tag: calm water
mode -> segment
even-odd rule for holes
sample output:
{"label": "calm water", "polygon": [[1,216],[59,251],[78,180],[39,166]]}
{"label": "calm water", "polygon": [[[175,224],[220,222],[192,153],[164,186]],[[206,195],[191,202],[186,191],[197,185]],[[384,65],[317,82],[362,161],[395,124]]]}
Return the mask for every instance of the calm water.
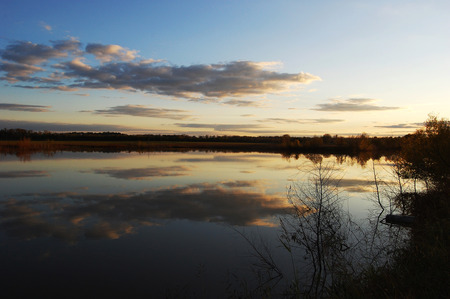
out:
{"label": "calm water", "polygon": [[[21,161],[14,156],[0,156],[0,265],[2,291],[11,290],[18,295],[27,292],[65,297],[89,294],[99,296],[140,296],[150,298],[184,294],[194,297],[225,297],[241,278],[250,279],[251,251],[246,241],[236,230],[252,238],[261,239],[274,247],[274,252],[283,261],[283,256],[277,240],[279,231],[279,216],[288,213],[287,187],[304,179],[300,170],[310,162],[305,158],[287,160],[278,154],[246,153],[211,153],[199,152],[177,153],[66,153],[47,157],[40,155],[32,156],[30,161]],[[346,197],[345,207],[355,217],[363,219],[374,204],[368,200],[372,193],[372,169],[348,160],[339,165],[342,176],[341,185]],[[337,161],[332,155],[323,161]]]}

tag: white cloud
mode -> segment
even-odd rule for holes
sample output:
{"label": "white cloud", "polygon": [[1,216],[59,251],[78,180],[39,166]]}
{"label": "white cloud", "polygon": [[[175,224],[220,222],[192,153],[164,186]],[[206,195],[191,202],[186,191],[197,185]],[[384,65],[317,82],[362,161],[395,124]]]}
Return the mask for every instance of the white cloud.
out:
{"label": "white cloud", "polygon": [[46,23],[44,22],[40,22],[40,26],[46,30],[50,32],[52,32],[52,27]]}
{"label": "white cloud", "polygon": [[94,55],[97,59],[103,63],[114,61],[129,61],[134,60],[137,56],[137,51],[124,48],[118,45],[113,45],[91,44],[86,45],[86,52]]}

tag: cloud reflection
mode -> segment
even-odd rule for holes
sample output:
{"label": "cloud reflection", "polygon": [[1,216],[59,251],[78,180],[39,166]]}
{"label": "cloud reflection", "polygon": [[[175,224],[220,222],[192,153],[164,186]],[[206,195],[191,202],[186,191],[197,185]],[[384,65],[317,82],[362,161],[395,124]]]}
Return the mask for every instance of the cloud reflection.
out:
{"label": "cloud reflection", "polygon": [[97,174],[105,174],[115,178],[121,179],[134,180],[141,180],[150,179],[153,177],[178,176],[183,176],[188,174],[191,169],[187,167],[183,166],[172,166],[170,167],[159,167],[137,168],[126,169],[108,168],[94,169],[93,172]]}
{"label": "cloud reflection", "polygon": [[241,226],[254,225],[274,225],[271,221],[273,216],[287,213],[290,207],[285,196],[277,194],[267,194],[260,186],[265,182],[255,181],[227,181],[216,184],[205,183],[182,186],[174,186],[164,189],[158,189],[140,193],[106,194],[56,193],[24,194],[0,203],[0,226],[8,235],[26,239],[32,239],[42,237],[53,237],[71,243],[75,243],[81,238],[108,239],[117,239],[123,235],[132,233],[140,227],[152,225],[160,225],[169,220],[182,219],[203,222],[218,222]]}
{"label": "cloud reflection", "polygon": [[[374,181],[369,179],[342,179],[338,180],[333,180],[330,182],[345,191],[355,193],[374,192],[376,187]],[[385,185],[389,185],[396,184],[395,182],[389,181],[382,181],[378,183],[381,183]]]}
{"label": "cloud reflection", "polygon": [[182,163],[197,163],[204,162],[208,163],[213,162],[243,162],[245,163],[254,162],[259,158],[258,156],[254,157],[253,157],[249,155],[236,156],[222,155],[217,155],[212,157],[188,158],[185,158],[179,159],[175,162]]}
{"label": "cloud reflection", "polygon": [[0,179],[13,178],[18,178],[37,177],[46,177],[51,176],[45,171],[30,170],[26,170],[24,171],[1,171],[0,174]]}

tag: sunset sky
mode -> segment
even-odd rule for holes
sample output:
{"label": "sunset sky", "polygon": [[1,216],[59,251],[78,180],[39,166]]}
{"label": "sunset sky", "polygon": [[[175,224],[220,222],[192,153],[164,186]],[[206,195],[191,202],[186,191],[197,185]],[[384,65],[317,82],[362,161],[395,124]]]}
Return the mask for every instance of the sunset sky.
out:
{"label": "sunset sky", "polygon": [[350,135],[366,132],[371,135],[402,135],[415,131],[430,113],[448,119],[450,111],[450,1],[255,1],[114,1],[29,1],[1,0],[0,5],[0,128],[21,128],[42,131],[115,131],[129,133],[209,135],[278,135],[305,136],[329,134]]}

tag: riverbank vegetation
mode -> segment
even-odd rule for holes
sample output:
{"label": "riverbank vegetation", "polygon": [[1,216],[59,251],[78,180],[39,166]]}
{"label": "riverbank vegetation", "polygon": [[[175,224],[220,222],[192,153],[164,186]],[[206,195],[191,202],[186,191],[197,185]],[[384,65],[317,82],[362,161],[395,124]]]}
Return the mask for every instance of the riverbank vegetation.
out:
{"label": "riverbank vegetation", "polygon": [[383,267],[366,269],[361,275],[343,281],[336,289],[335,297],[354,298],[361,296],[372,298],[446,298],[450,292],[450,159],[450,121],[443,119],[439,120],[435,116],[430,116],[424,127],[406,138],[396,164],[402,178],[423,182],[426,187],[424,191],[399,192],[396,197],[396,204],[404,209],[404,213],[415,216],[415,221],[411,229],[409,244],[396,252],[392,261]]}
{"label": "riverbank vegetation", "polygon": [[[280,247],[285,249],[291,260],[291,271],[282,271],[268,250],[257,250],[254,255],[262,263],[258,271],[257,288],[246,289],[235,297],[244,298],[447,298],[450,291],[450,183],[450,121],[431,116],[425,123],[425,127],[402,139],[402,147],[396,154],[389,157],[397,186],[391,185],[388,193],[381,192],[382,183],[373,164],[374,184],[374,205],[378,206],[369,222],[369,227],[358,225],[343,208],[338,186],[339,178],[337,165],[323,163],[320,155],[311,155],[312,169],[306,173],[306,183],[292,185],[289,189],[288,196],[294,211],[290,216],[281,219]],[[414,217],[414,222],[405,226],[387,223],[385,216],[397,213]]]}
{"label": "riverbank vegetation", "polygon": [[285,155],[300,153],[312,153],[349,154],[353,155],[363,152],[370,152],[379,156],[398,151],[405,137],[371,137],[366,134],[348,137],[326,135],[311,137],[292,137],[288,135],[278,136],[261,136],[257,137],[245,136],[199,136],[177,135],[130,135],[112,132],[95,133],[91,132],[52,133],[47,131],[39,132],[21,129],[1,129],[0,134],[0,151],[5,153],[22,152],[45,152],[49,153],[57,151],[101,151],[105,152],[118,151],[158,151],[185,150],[248,151],[273,152],[283,153]]}

